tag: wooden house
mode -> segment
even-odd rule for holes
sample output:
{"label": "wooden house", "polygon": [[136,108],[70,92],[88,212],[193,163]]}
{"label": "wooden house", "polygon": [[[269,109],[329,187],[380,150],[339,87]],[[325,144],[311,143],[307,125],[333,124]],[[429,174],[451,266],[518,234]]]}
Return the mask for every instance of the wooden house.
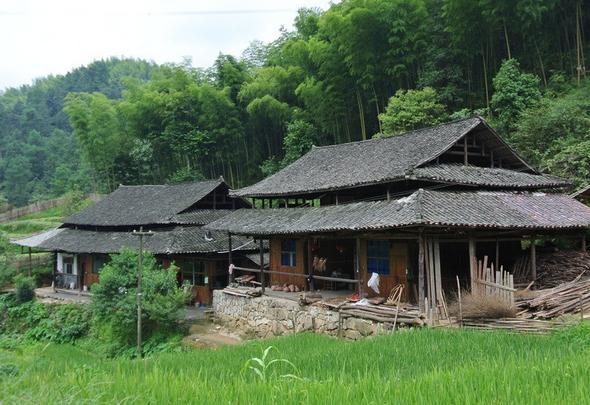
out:
{"label": "wooden house", "polygon": [[[211,300],[211,289],[224,287],[227,283],[227,263],[228,233],[205,230],[203,226],[230,213],[237,208],[249,208],[250,204],[240,198],[230,198],[228,185],[222,179],[172,185],[121,186],[112,193],[80,212],[65,219],[62,226],[48,232],[15,242],[20,245],[54,252],[54,284],[57,288],[86,290],[99,280],[101,267],[109,260],[109,254],[116,253],[123,248],[139,249],[139,238],[131,233],[141,228],[152,231],[154,235],[145,238],[145,249],[153,253],[164,266],[169,266],[173,261],[179,268],[178,283],[189,282],[193,287],[193,295],[196,302],[207,303]],[[234,238],[234,257],[237,263],[251,263],[247,256],[257,252],[258,247],[249,237]]]}
{"label": "wooden house", "polygon": [[277,173],[251,186],[231,192],[232,196],[251,199],[256,209],[236,211],[207,225],[207,229],[270,240],[270,269],[264,276],[269,283],[296,283],[302,288],[339,289],[359,292],[363,295],[378,295],[366,283],[375,274],[379,279],[379,295],[387,297],[394,286],[403,285],[406,300],[422,305],[435,305],[441,294],[457,289],[457,278],[465,289],[475,282],[478,261],[486,257],[496,267],[512,272],[522,256],[528,255],[531,259],[525,275],[529,280],[536,277],[534,240],[545,235],[579,238],[590,225],[590,209],[562,192],[571,186],[568,181],[540,173],[525,161],[480,117],[473,117],[392,137],[313,148],[301,158]]}

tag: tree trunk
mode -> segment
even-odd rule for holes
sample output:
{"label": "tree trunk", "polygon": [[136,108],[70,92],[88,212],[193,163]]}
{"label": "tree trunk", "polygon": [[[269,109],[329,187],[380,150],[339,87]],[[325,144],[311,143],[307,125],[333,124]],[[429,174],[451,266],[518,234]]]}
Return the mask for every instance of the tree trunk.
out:
{"label": "tree trunk", "polygon": [[503,21],[504,35],[506,43],[507,52],[508,56],[508,59],[512,59],[510,46],[508,34],[505,20]]}
{"label": "tree trunk", "polygon": [[491,114],[489,97],[489,93],[487,75],[487,64],[486,60],[484,47],[482,43],[482,62],[484,78],[484,82],[486,101],[486,105],[489,112]]}
{"label": "tree trunk", "polygon": [[359,117],[361,130],[361,134],[362,140],[367,140],[364,112],[361,96],[359,91],[357,88],[356,93],[359,112]]}

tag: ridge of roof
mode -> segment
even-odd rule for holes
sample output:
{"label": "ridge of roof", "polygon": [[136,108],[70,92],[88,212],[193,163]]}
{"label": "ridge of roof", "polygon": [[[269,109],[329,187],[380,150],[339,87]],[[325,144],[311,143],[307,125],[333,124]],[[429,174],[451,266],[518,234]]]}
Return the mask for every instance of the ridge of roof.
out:
{"label": "ridge of roof", "polygon": [[151,185],[121,186],[104,198],[81,211],[66,218],[63,224],[90,226],[128,226],[171,223],[174,216],[189,208],[224,183],[221,179],[182,183],[174,185]]}
{"label": "ridge of roof", "polygon": [[371,138],[363,140],[353,141],[335,144],[327,145],[323,145],[319,146],[313,145],[313,148],[318,149],[324,149],[337,147],[341,147],[346,145],[350,145],[368,143],[376,143],[382,141],[389,141],[395,138],[399,139],[403,137],[414,136],[422,132],[430,130],[435,130],[441,127],[447,126],[465,121],[474,120],[478,120],[478,124],[484,121],[480,115],[472,115],[474,116],[467,117],[445,122],[429,127],[423,127],[398,134],[394,135],[390,135],[382,138]]}

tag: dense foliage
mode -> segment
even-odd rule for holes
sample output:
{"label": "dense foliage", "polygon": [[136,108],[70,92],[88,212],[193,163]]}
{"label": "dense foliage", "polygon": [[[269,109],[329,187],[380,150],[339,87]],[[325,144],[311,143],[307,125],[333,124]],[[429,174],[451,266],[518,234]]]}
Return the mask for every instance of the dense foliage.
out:
{"label": "dense foliage", "polygon": [[590,36],[590,15],[586,2],[568,0],[344,0],[326,10],[300,9],[292,31],[282,30],[279,39],[267,45],[255,40],[240,58],[222,54],[208,70],[192,68],[189,63],[157,68],[145,62],[112,60],[92,63],[63,77],[52,77],[0,95],[0,183],[9,203],[18,204],[67,191],[75,183],[83,190],[109,191],[121,183],[157,183],[223,176],[235,187],[244,186],[290,163],[313,144],[330,144],[369,138],[375,134],[389,134],[479,112],[491,118],[502,134],[513,141],[522,154],[534,156],[537,165],[560,174],[572,174],[578,182],[589,180],[585,170],[570,159],[585,151],[577,142],[588,136],[581,127],[553,130],[565,149],[551,152],[563,154],[557,161],[546,160],[544,149],[525,150],[524,145],[532,146],[548,142],[543,136],[530,138],[531,116],[545,121],[544,112],[558,110],[567,104],[577,110],[584,109],[584,101],[576,93],[585,75],[584,58],[589,52],[584,40]]}
{"label": "dense foliage", "polygon": [[88,334],[90,328],[92,316],[90,309],[87,305],[71,304],[43,304],[33,301],[19,303],[17,295],[5,294],[0,297],[0,338],[9,337],[16,339],[62,343],[72,343]]}
{"label": "dense foliage", "polygon": [[[111,261],[101,269],[100,283],[93,285],[92,290],[93,335],[104,344],[110,347],[106,350],[112,355],[130,352],[130,348],[134,347],[136,336],[137,312],[137,298],[138,256],[136,252],[122,250],[120,254],[112,255]],[[146,253],[143,260],[142,307],[142,334],[148,343],[152,337],[156,336],[155,340],[162,341],[167,337],[179,333],[178,324],[179,314],[187,299],[185,292],[177,287],[176,272],[175,268],[164,269],[156,263],[154,256]]]}

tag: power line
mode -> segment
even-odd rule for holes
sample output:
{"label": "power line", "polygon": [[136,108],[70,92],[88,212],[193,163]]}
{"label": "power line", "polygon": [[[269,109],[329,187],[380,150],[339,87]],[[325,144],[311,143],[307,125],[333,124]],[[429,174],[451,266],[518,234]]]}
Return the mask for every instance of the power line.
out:
{"label": "power line", "polygon": [[213,10],[189,10],[167,11],[106,11],[102,12],[88,11],[79,11],[66,12],[58,10],[54,11],[46,12],[14,11],[6,11],[0,10],[0,16],[34,16],[61,15],[65,14],[70,15],[90,15],[94,16],[98,14],[105,16],[144,16],[148,17],[155,16],[192,16],[225,15],[265,14],[275,14],[296,12],[298,9],[287,8],[282,9],[257,9]]}

